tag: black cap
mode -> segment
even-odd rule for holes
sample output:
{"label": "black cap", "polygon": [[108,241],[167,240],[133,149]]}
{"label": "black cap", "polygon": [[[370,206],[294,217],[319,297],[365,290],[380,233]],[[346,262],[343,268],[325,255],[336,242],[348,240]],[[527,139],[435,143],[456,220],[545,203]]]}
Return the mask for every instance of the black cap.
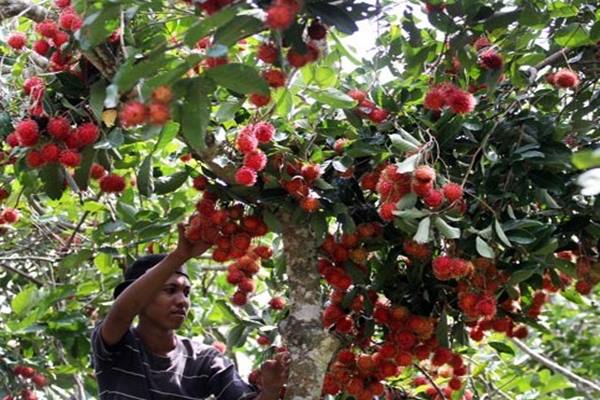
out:
{"label": "black cap", "polygon": [[[141,276],[149,269],[161,262],[166,256],[166,254],[155,254],[141,257],[136,260],[126,269],[124,276],[125,280],[115,287],[113,294],[113,298],[115,299],[132,283]],[[189,279],[188,275],[182,272],[178,271],[176,273],[186,276]]]}

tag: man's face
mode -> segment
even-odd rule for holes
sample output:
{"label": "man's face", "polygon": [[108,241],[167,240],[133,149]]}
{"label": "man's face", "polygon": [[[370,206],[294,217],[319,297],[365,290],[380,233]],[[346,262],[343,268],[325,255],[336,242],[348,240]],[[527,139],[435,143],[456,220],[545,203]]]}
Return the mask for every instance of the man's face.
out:
{"label": "man's face", "polygon": [[174,273],[165,283],[156,297],[140,312],[140,317],[145,319],[152,324],[165,330],[176,330],[183,324],[190,306],[190,302],[189,297],[191,288],[189,280],[184,276],[180,274]]}

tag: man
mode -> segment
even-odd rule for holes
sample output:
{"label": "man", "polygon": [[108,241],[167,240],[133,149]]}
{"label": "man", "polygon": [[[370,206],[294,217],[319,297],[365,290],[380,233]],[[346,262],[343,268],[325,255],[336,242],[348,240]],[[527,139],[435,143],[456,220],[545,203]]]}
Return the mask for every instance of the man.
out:
{"label": "man", "polygon": [[[185,238],[183,224],[178,224],[179,237],[176,249],[167,255],[159,255],[143,257],[132,264],[125,273],[125,281],[118,285],[114,292],[115,301],[105,319],[96,326],[92,334],[93,362],[98,383],[101,400],[122,399],[202,399],[212,395],[218,400],[235,400],[244,399],[267,400],[278,399],[280,391],[286,379],[288,357],[283,357],[274,362],[266,363],[261,370],[262,382],[262,392],[251,386],[240,378],[233,364],[213,347],[176,335],[175,331],[183,324],[190,305],[190,282],[183,266],[185,262],[204,253],[211,246],[203,242],[193,243]],[[135,315],[139,315],[139,324],[135,327],[131,326]]]}

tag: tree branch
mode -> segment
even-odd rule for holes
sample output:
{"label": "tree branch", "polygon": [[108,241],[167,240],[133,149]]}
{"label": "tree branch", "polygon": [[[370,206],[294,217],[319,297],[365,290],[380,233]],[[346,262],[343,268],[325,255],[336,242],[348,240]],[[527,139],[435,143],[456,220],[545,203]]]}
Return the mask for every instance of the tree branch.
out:
{"label": "tree branch", "polygon": [[538,71],[546,66],[554,64],[554,63],[563,58],[567,56],[571,49],[565,48],[562,49],[554,53],[534,66],[534,68]]}
{"label": "tree branch", "polygon": [[33,277],[24,272],[21,271],[8,265],[2,264],[0,264],[0,268],[1,267],[19,275],[20,275],[25,278],[32,282],[33,282],[40,286],[44,286],[44,283],[36,278]]}
{"label": "tree branch", "polygon": [[512,337],[512,341],[524,352],[532,358],[549,369],[566,377],[572,381],[580,385],[596,391],[600,393],[600,386],[596,383],[586,379],[561,366],[555,362],[537,353],[531,349],[524,343],[518,339]]}
{"label": "tree branch", "polygon": [[36,5],[29,1],[23,0],[0,0],[0,21],[17,16],[24,16],[36,22],[40,22],[47,18],[51,11],[47,8]]}

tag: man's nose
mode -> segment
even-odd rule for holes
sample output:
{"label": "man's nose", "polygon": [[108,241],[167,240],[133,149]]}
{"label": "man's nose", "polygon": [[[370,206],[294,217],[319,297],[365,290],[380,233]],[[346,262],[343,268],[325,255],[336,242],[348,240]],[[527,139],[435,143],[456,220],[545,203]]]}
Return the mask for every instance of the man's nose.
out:
{"label": "man's nose", "polygon": [[181,291],[177,292],[175,300],[177,305],[180,306],[184,306],[186,309],[189,308],[189,304],[190,302],[188,297]]}

